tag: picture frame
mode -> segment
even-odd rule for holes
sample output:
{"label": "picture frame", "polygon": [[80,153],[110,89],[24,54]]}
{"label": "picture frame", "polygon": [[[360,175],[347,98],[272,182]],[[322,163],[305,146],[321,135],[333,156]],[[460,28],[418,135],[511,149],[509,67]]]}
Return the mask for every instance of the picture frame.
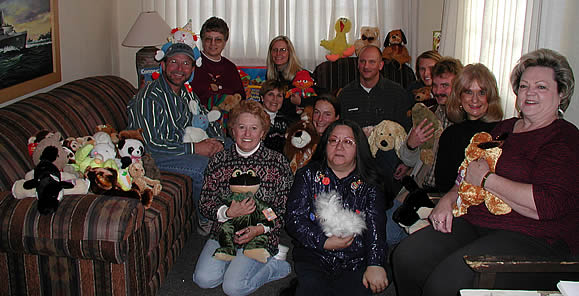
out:
{"label": "picture frame", "polygon": [[33,12],[30,5],[23,1],[15,0],[7,0],[0,2],[0,18],[4,25],[0,30],[0,104],[61,81],[60,47],[58,15],[58,0],[33,0],[35,8]]}
{"label": "picture frame", "polygon": [[441,38],[441,31],[433,31],[433,50],[434,50],[438,52],[439,50]]}

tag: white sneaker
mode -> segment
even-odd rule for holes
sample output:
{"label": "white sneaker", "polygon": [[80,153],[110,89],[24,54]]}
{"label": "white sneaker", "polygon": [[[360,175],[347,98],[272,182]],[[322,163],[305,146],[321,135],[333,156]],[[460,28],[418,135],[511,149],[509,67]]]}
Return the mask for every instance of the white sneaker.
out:
{"label": "white sneaker", "polygon": [[287,257],[287,254],[289,250],[289,247],[279,244],[278,247],[278,253],[272,258],[275,258],[277,260],[285,261]]}

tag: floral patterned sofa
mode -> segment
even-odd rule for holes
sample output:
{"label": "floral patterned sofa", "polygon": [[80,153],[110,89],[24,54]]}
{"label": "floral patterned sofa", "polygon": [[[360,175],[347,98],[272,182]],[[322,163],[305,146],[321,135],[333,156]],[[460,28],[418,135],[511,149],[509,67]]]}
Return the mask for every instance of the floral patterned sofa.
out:
{"label": "floral patterned sofa", "polygon": [[163,187],[162,193],[155,197],[151,207],[145,210],[138,200],[109,196],[100,196],[92,194],[65,196],[55,214],[44,216],[38,214],[35,198],[15,199],[10,192],[13,182],[24,177],[25,173],[33,168],[32,160],[27,151],[27,139],[41,129],[57,131],[66,136],[93,135],[96,125],[108,123],[120,131],[127,126],[126,104],[137,90],[124,79],[113,76],[101,76],[81,79],[65,84],[46,93],[37,94],[0,109],[0,243],[0,277],[4,282],[0,287],[0,295],[154,295],[180,252],[192,229],[193,202],[191,198],[192,186],[189,177],[172,173],[162,172],[161,180]]}

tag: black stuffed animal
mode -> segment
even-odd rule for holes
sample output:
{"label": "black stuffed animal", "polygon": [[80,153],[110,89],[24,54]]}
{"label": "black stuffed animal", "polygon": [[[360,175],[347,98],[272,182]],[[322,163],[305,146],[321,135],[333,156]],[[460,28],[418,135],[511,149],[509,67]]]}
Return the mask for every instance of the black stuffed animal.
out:
{"label": "black stuffed animal", "polygon": [[61,181],[60,177],[60,171],[53,162],[57,159],[60,150],[54,146],[48,146],[43,151],[40,157],[40,161],[35,168],[34,173],[34,178],[25,182],[22,186],[26,189],[31,189],[36,188],[37,199],[38,199],[37,207],[40,214],[47,215],[55,213],[59,205],[59,201],[62,197],[62,189],[69,189],[74,187],[73,183]]}
{"label": "black stuffed animal", "polygon": [[430,208],[434,208],[434,203],[430,199],[426,191],[419,187],[412,176],[405,176],[402,180],[403,186],[407,189],[408,193],[403,203],[394,213],[392,219],[398,223],[407,226],[411,226],[421,219],[417,211],[423,207]]}

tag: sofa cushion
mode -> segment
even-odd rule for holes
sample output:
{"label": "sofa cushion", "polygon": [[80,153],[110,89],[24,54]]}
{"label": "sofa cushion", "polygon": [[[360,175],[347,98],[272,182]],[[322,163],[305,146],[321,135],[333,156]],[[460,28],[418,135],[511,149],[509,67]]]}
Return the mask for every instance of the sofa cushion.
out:
{"label": "sofa cushion", "polygon": [[62,200],[56,213],[51,215],[40,215],[37,210],[37,202],[35,198],[16,199],[8,192],[1,192],[0,197],[0,234],[4,237],[0,237],[0,251],[8,253],[27,253],[50,256],[65,256],[83,259],[101,260],[116,263],[123,263],[127,254],[127,239],[137,230],[141,227],[144,215],[144,209],[138,200],[112,196],[84,195],[73,195],[67,196]]}

